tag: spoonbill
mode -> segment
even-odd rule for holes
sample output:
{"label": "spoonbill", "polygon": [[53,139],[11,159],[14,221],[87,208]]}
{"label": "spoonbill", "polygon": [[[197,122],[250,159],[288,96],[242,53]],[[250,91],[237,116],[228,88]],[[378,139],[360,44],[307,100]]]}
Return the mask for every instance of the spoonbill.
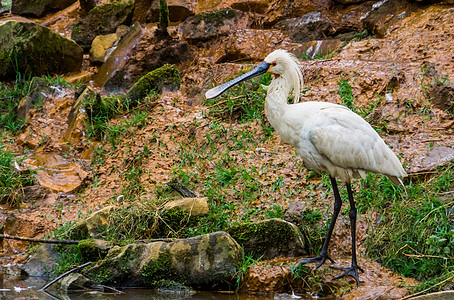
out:
{"label": "spoonbill", "polygon": [[[328,253],[328,247],[331,237],[342,203],[337,184],[337,179],[345,182],[350,206],[349,215],[351,226],[352,259],[350,268],[331,267],[345,272],[333,279],[337,279],[347,276],[353,277],[359,287],[358,270],[365,272],[357,265],[356,248],[356,222],[357,212],[351,186],[352,179],[359,177],[364,178],[367,172],[377,173],[387,176],[394,184],[403,186],[402,179],[407,176],[398,158],[377,133],[364,119],[346,107],[328,102],[305,102],[299,103],[300,93],[303,83],[303,76],[295,56],[284,50],[278,49],[269,54],[261,64],[251,71],[233,80],[208,90],[204,96],[208,99],[217,97],[236,84],[267,72],[273,74],[274,78],[268,87],[265,103],[265,114],[269,121],[283,141],[294,146],[306,167],[329,175],[334,195],[334,211],[329,225],[328,232],[318,256],[300,260],[299,265],[314,262],[318,263],[317,269],[328,260],[335,263]],[[288,96],[294,93],[294,104],[288,104]]]}

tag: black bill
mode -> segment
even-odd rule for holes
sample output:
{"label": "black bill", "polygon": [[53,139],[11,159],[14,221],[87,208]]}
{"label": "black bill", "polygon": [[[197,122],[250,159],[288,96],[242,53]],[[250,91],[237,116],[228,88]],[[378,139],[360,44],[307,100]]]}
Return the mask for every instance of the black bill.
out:
{"label": "black bill", "polygon": [[267,72],[270,66],[270,64],[265,62],[262,62],[261,64],[251,71],[242,75],[241,76],[223,84],[209,90],[205,93],[205,97],[208,99],[214,98],[220,95],[235,85],[241,82],[252,78],[258,76]]}

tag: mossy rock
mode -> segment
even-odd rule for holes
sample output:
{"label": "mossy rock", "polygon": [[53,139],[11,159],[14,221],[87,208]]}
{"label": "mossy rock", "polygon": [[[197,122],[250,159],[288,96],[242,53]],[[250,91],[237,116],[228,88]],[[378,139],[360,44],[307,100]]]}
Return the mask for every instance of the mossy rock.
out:
{"label": "mossy rock", "polygon": [[16,78],[17,73],[40,76],[50,74],[61,74],[80,70],[83,57],[83,50],[75,42],[65,38],[45,27],[38,24],[32,23],[10,21],[0,26],[0,80],[8,80]]}
{"label": "mossy rock", "polygon": [[117,28],[121,25],[130,25],[134,7],[134,0],[123,0],[97,6],[90,10],[88,14],[73,26],[72,31],[71,38],[85,50],[89,50],[94,39],[99,35],[105,35],[115,33]]}
{"label": "mossy rock", "polygon": [[114,246],[103,260],[99,261],[92,267],[84,271],[85,275],[98,283],[123,287],[159,287],[165,282],[172,282],[197,289],[212,290],[223,290],[232,286],[236,269],[241,260],[241,248],[235,240],[225,232],[216,232],[214,233],[175,241],[170,243],[162,242],[155,242],[147,244],[130,244],[122,247]]}
{"label": "mossy rock", "polygon": [[148,73],[139,79],[129,91],[127,94],[128,98],[134,101],[144,98],[149,92],[154,90],[159,93],[165,88],[171,90],[175,90],[179,88],[181,81],[180,73],[175,65],[166,64],[161,67],[154,70]]}
{"label": "mossy rock", "polygon": [[307,251],[304,240],[304,236],[300,231],[297,226],[289,222],[277,218],[251,223],[241,224],[231,227],[227,231],[243,248],[246,255],[251,255],[255,258],[270,259],[281,256],[288,257],[294,257],[307,255]]}
{"label": "mossy rock", "polygon": [[15,0],[9,2],[13,4],[12,5],[11,10],[13,14],[18,15],[32,15],[38,17],[42,16],[49,12],[54,11],[61,10],[69,6],[78,0]]}
{"label": "mossy rock", "polygon": [[88,262],[89,261],[93,262],[104,258],[112,247],[111,243],[103,240],[89,239],[84,239],[79,242],[77,246],[84,260]]}

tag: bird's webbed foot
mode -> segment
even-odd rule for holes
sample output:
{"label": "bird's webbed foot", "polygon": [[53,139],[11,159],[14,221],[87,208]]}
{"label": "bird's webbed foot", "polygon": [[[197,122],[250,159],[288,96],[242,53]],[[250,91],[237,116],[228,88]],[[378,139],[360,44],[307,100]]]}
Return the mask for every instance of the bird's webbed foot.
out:
{"label": "bird's webbed foot", "polygon": [[333,278],[332,280],[336,280],[342,278],[346,276],[350,276],[354,278],[357,284],[357,286],[360,286],[358,272],[358,270],[364,273],[364,270],[358,266],[356,265],[352,265],[352,266],[347,268],[332,266],[330,266],[330,268],[343,271],[345,272],[338,276]]}
{"label": "bird's webbed foot", "polygon": [[299,260],[298,268],[300,266],[308,263],[312,263],[314,262],[318,263],[317,267],[315,268],[317,269],[322,265],[324,264],[327,259],[332,263],[335,263],[333,259],[331,259],[327,253],[321,253],[318,256],[310,258],[304,258]]}

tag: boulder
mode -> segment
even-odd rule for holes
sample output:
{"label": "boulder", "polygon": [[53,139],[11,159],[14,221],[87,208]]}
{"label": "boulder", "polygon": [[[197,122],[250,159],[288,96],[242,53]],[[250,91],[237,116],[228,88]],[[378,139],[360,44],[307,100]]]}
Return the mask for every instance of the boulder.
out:
{"label": "boulder", "polygon": [[325,13],[332,5],[332,0],[318,0],[314,1],[304,0],[295,0],[289,3],[284,1],[273,1],[269,6],[262,21],[261,21],[266,27],[270,27],[282,20],[300,17],[312,12],[320,12]]}
{"label": "boulder", "polygon": [[29,15],[37,17],[40,17],[52,11],[62,10],[78,0],[37,0],[33,1],[27,0],[12,0],[11,13],[19,15]]}
{"label": "boulder", "polygon": [[231,33],[239,29],[248,28],[252,21],[249,15],[241,11],[233,9],[220,10],[220,11],[204,13],[187,18],[186,21],[180,24],[180,30],[183,38],[193,43],[198,42],[202,42],[222,36],[226,36]]}
{"label": "boulder", "polygon": [[23,271],[25,271],[29,277],[53,277],[53,268],[58,265],[57,260],[57,251],[55,251],[55,245],[48,244],[44,244],[38,248],[38,249],[31,257],[28,261],[23,267]]}
{"label": "boulder", "polygon": [[176,208],[183,210],[187,212],[192,216],[200,216],[205,215],[209,213],[208,200],[206,197],[200,197],[198,198],[185,198],[177,200],[171,201],[165,204],[164,207],[167,210],[171,209]]}
{"label": "boulder", "polygon": [[180,78],[180,73],[175,65],[170,65],[166,64],[161,67],[154,70],[141,77],[127,93],[127,97],[134,102],[139,100],[145,97],[149,92],[153,90],[159,93],[161,93],[163,89],[173,91],[179,88],[181,79]]}
{"label": "boulder", "polygon": [[77,246],[79,250],[84,261],[96,261],[102,259],[106,256],[108,252],[113,246],[111,243],[103,240],[95,239],[84,239],[79,242]]}
{"label": "boulder", "polygon": [[112,34],[96,36],[92,43],[89,53],[90,55],[90,61],[93,63],[101,63],[105,62],[106,58],[106,55],[109,48],[113,47],[114,43],[119,39],[119,37],[116,33],[112,33]]}
{"label": "boulder", "polygon": [[187,42],[176,39],[160,39],[155,36],[154,30],[143,28],[136,22],[130,29],[130,31],[123,37],[118,45],[106,61],[100,68],[98,73],[94,79],[95,86],[103,87],[107,91],[112,92],[127,91],[144,75],[166,64],[173,64],[180,68],[180,65],[189,64],[194,58],[194,54]]}
{"label": "boulder", "polygon": [[273,27],[282,30],[288,33],[291,39],[296,42],[301,43],[307,42],[315,40],[320,40],[326,38],[326,36],[333,34],[333,27],[330,20],[325,16],[323,16],[320,11],[311,12],[300,17],[282,20]]}
{"label": "boulder", "polygon": [[[155,23],[159,22],[159,1],[151,1],[135,0],[135,7],[133,15],[133,22],[137,21],[143,23]],[[167,0],[167,3],[169,11],[169,18],[170,22],[181,22],[189,17],[194,15],[197,3],[197,1],[193,0]]]}
{"label": "boulder", "polygon": [[43,106],[44,103],[51,98],[53,93],[53,89],[45,79],[40,77],[33,77],[30,83],[29,91],[28,95],[21,99],[16,109],[17,117],[22,119],[26,119],[29,111],[39,106]]}
{"label": "boulder", "polygon": [[110,250],[104,260],[98,261],[96,265],[83,271],[87,277],[99,283],[109,285],[129,287],[135,287],[139,286],[154,287],[160,281],[174,281],[197,289],[214,290],[221,290],[227,288],[232,282],[237,266],[241,260],[241,248],[231,236],[225,232],[216,232],[209,234],[175,241],[170,243],[162,242],[157,242],[145,244],[130,244],[122,247],[116,246]]}
{"label": "boulder", "polygon": [[90,10],[88,14],[79,21],[74,24],[72,30],[71,38],[85,50],[89,50],[94,39],[99,35],[105,35],[115,33],[117,29],[120,25],[130,25],[134,4],[134,0],[122,0],[119,1],[98,6]]}
{"label": "boulder", "polygon": [[252,254],[254,258],[270,259],[281,256],[288,257],[293,257],[306,255],[307,253],[304,237],[296,225],[281,219],[276,218],[252,223],[241,224],[231,227],[227,231],[243,248],[246,255]]}
{"label": "boulder", "polygon": [[79,70],[81,66],[83,57],[83,51],[77,44],[70,40],[63,37],[47,28],[34,23],[10,21],[0,26],[0,80],[14,79],[18,73],[35,75],[52,74],[58,74],[71,72]]}

